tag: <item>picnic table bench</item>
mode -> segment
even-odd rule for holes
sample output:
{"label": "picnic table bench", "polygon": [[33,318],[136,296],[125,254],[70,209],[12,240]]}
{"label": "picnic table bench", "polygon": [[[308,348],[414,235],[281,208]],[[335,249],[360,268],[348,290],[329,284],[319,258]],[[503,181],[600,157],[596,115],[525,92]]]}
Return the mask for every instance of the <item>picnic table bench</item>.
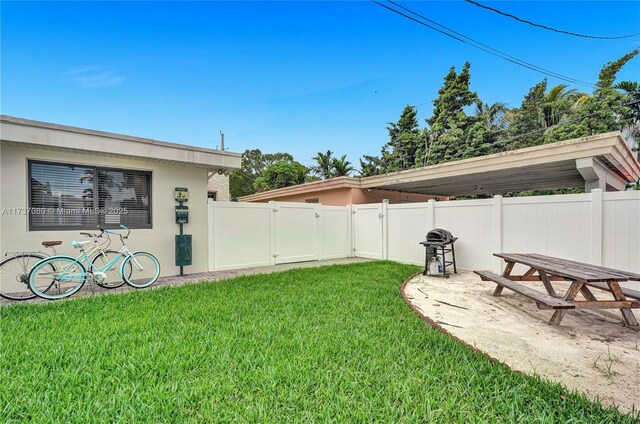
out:
{"label": "picnic table bench", "polygon": [[[539,309],[551,309],[555,310],[549,322],[552,325],[559,325],[567,311],[571,309],[619,309],[627,326],[639,326],[631,309],[640,308],[640,291],[620,286],[619,282],[630,281],[640,281],[640,274],[537,254],[525,254],[497,253],[493,255],[505,259],[506,265],[502,276],[488,271],[474,271],[484,281],[491,281],[497,284],[492,295],[499,296],[505,287],[536,302]],[[566,281],[571,283],[565,294],[561,297],[557,294],[553,284],[558,281]],[[598,300],[591,291],[592,287],[612,294],[614,300]],[[546,293],[540,291],[522,284],[523,281],[541,281],[545,287]],[[513,268],[517,263],[530,267],[523,275],[512,275]],[[586,300],[575,300],[579,292]]]}

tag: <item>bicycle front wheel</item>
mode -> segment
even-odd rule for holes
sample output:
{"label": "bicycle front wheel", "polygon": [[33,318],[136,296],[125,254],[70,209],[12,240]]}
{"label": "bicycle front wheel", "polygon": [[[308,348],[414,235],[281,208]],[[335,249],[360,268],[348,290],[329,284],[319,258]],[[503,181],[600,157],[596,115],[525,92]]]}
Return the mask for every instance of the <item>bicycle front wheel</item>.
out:
{"label": "bicycle front wheel", "polygon": [[[121,268],[121,274],[126,283],[135,288],[144,288],[150,286],[158,279],[160,272],[160,266],[158,260],[152,254],[145,252],[135,252],[125,259]],[[126,271],[130,266],[131,274],[127,277]]]}
{"label": "bicycle front wheel", "polygon": [[29,275],[29,288],[39,297],[49,300],[54,300],[69,297],[81,289],[87,278],[87,274],[85,266],[80,261],[75,258],[67,256],[51,256],[37,263],[32,269]]}
{"label": "bicycle front wheel", "polygon": [[[34,253],[19,253],[5,259],[0,262],[0,296],[7,299],[20,301],[34,298],[37,296],[29,289],[28,282],[28,277],[32,267],[38,262],[45,258],[45,255]],[[51,284],[53,284],[53,279],[50,280]]]}
{"label": "bicycle front wheel", "polygon": [[[115,263],[109,267],[106,266],[120,253],[113,250],[106,250],[98,253],[93,259],[94,271],[100,271],[106,274],[105,280],[95,282],[103,288],[112,289],[120,287],[126,283],[120,273],[120,262]],[[124,273],[127,276],[131,276],[131,265],[129,262],[128,266],[125,266]]]}

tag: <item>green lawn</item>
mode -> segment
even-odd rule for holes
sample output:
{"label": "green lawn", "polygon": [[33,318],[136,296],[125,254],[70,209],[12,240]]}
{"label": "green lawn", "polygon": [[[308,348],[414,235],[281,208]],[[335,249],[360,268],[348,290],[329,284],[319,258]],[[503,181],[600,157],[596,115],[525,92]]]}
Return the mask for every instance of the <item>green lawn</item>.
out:
{"label": "green lawn", "polygon": [[589,402],[584,397],[570,394],[560,386],[515,373],[489,360],[428,326],[405,305],[399,290],[400,283],[418,268],[389,262],[377,262],[289,271],[265,276],[249,276],[226,281],[53,303],[1,308],[0,422],[190,422],[235,421],[284,422],[301,421],[366,422],[375,421],[398,422],[633,422],[633,418]]}

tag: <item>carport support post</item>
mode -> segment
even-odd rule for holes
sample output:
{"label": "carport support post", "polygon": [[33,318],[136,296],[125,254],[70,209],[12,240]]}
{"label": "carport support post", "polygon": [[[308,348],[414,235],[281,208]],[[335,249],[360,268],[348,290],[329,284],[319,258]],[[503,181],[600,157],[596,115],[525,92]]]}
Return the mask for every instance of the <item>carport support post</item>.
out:
{"label": "carport support post", "polygon": [[[492,224],[492,249],[491,254],[496,253],[503,253],[502,250],[502,199],[504,198],[500,195],[495,195],[493,199]],[[501,258],[493,257],[494,271],[501,275],[502,272],[503,261]]]}

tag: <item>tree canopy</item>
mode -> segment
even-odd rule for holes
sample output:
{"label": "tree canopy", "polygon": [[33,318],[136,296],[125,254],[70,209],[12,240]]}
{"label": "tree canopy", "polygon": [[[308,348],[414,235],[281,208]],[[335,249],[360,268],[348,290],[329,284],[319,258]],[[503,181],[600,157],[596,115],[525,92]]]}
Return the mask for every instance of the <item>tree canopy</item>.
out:
{"label": "tree canopy", "polygon": [[305,183],[308,173],[308,168],[296,161],[279,161],[267,165],[262,173],[255,181],[253,186],[257,192],[261,192],[290,186]]}
{"label": "tree canopy", "polygon": [[539,82],[529,90],[518,107],[510,109],[504,102],[487,103],[482,101],[477,93],[471,89],[471,66],[467,61],[459,73],[452,66],[443,78],[443,84],[434,100],[431,116],[425,119],[426,126],[420,129],[417,107],[406,105],[397,122],[388,124],[389,141],[383,145],[379,156],[364,155],[360,161],[360,176],[377,175],[409,168],[435,164],[522,148],[612,131],[623,131],[637,151],[637,140],[640,136],[640,103],[631,106],[630,101],[640,100],[640,83],[631,81],[614,82],[620,69],[637,55],[639,51],[635,50],[617,60],[604,64],[592,94],[579,91],[564,84],[549,86],[546,79]]}

